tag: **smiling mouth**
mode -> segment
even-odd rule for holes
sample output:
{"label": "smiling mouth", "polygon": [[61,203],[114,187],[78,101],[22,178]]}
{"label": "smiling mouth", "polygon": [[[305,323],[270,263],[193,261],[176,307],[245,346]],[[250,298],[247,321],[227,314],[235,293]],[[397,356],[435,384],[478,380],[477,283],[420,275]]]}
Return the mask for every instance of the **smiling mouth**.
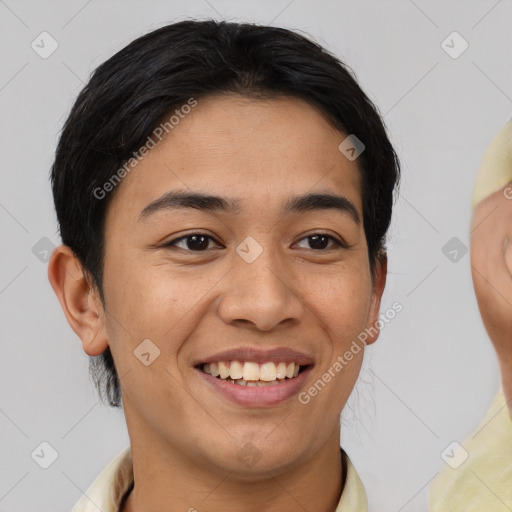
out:
{"label": "smiling mouth", "polygon": [[273,362],[260,363],[248,361],[221,361],[202,364],[198,368],[205,373],[224,381],[248,387],[255,387],[274,386],[286,381],[292,380],[296,377],[310,365],[302,365],[292,362],[289,363],[284,361],[275,363]]}

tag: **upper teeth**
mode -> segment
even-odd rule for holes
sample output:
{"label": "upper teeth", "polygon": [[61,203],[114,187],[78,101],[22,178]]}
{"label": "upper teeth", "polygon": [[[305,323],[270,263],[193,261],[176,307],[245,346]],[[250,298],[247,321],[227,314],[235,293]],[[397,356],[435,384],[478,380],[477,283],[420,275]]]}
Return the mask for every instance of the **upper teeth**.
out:
{"label": "upper teeth", "polygon": [[223,379],[231,378],[232,380],[242,379],[246,381],[273,381],[277,379],[292,378],[298,376],[300,365],[293,363],[280,362],[276,365],[273,361],[260,364],[256,362],[224,361],[203,364],[203,369],[204,372]]}

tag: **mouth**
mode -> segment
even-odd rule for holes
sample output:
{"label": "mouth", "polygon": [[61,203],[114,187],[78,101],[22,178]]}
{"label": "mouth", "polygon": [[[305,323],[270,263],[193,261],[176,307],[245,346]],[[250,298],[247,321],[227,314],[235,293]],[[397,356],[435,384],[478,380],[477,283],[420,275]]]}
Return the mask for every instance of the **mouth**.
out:
{"label": "mouth", "polygon": [[[266,408],[282,404],[298,394],[305,384],[309,374],[314,366],[311,359],[300,356],[294,356],[295,360],[282,359],[286,356],[282,355],[274,355],[273,360],[259,358],[259,361],[238,359],[211,360],[207,362],[201,362],[195,365],[196,374],[207,387],[208,391],[238,406],[254,408]],[[252,354],[252,358],[257,358]]]}
{"label": "mouth", "polygon": [[207,387],[208,391],[237,405],[241,405],[245,407],[267,407],[281,404],[299,393],[314,366],[313,356],[287,347],[277,347],[265,350],[253,347],[236,347],[193,362],[196,374]]}
{"label": "mouth", "polygon": [[202,372],[215,378],[223,381],[241,386],[250,387],[259,387],[276,386],[288,381],[295,379],[311,365],[300,365],[294,362],[281,361],[277,362],[271,361],[263,363],[259,363],[254,361],[242,361],[234,360],[232,361],[222,361],[200,364],[198,367]]}

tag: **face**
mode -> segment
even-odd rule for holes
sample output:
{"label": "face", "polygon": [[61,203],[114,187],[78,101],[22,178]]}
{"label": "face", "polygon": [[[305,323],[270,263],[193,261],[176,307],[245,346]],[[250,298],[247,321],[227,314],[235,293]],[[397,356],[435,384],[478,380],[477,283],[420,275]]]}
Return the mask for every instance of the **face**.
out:
{"label": "face", "polygon": [[[347,136],[331,127],[320,112],[299,99],[250,100],[234,95],[204,98],[121,182],[107,212],[104,270],[104,328],[121,380],[123,403],[130,433],[168,450],[185,454],[189,463],[232,471],[248,479],[262,471],[278,472],[310,457],[325,446],[339,442],[339,416],[359,373],[364,350],[359,351],[339,369],[338,363],[361,332],[376,322],[385,276],[384,266],[378,266],[375,282],[371,280],[363,222],[360,171],[356,161],[348,161],[337,147]],[[310,388],[328,371],[332,377],[309,393]],[[218,198],[200,200],[183,195],[206,195]]]}
{"label": "face", "polygon": [[510,368],[512,364],[512,336],[512,319],[510,314],[512,291],[512,247],[509,242],[512,238],[512,202],[509,197],[512,190],[511,182],[492,193],[478,203],[474,208],[471,229],[471,265],[473,282],[480,312],[488,334],[493,343],[498,355],[503,371],[503,378],[510,382]]}

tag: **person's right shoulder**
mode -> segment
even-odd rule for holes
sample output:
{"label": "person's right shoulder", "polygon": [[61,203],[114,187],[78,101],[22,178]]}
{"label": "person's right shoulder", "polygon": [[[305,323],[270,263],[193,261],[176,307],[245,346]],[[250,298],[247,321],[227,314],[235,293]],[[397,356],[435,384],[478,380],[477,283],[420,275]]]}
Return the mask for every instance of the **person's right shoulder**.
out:
{"label": "person's right shoulder", "polygon": [[452,464],[443,468],[432,484],[429,491],[429,512],[461,511],[466,512],[507,512],[512,510],[512,421],[503,392],[498,392],[486,415],[472,435],[459,445],[453,448]]}

